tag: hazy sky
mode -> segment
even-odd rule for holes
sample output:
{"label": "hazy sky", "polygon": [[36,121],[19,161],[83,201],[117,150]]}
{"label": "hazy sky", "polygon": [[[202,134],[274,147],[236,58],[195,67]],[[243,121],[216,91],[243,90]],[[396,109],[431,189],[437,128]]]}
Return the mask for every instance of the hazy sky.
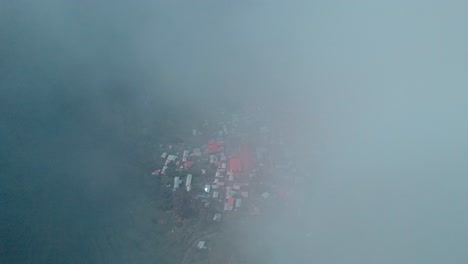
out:
{"label": "hazy sky", "polygon": [[[72,171],[67,179],[82,187],[77,192],[87,193],[87,187],[105,193],[89,199],[111,199],[125,187],[125,172],[117,180],[110,175],[126,169],[114,167],[126,158],[108,154],[122,148],[118,135],[110,136],[97,151],[93,146],[119,127],[117,115],[109,110],[115,102],[141,113],[141,123],[150,118],[143,114],[147,100],[179,106],[209,107],[226,98],[252,102],[266,107],[297,136],[301,146],[295,150],[313,165],[314,177],[307,192],[306,220],[311,237],[302,247],[308,249],[290,263],[466,263],[468,259],[468,188],[467,91],[468,47],[466,10],[468,5],[460,1],[248,1],[116,1],[49,1],[0,1],[0,97],[2,121],[0,125],[2,177],[9,182],[21,178],[42,190],[51,184],[70,186],[70,182],[60,182],[57,175]],[[21,245],[20,228],[36,230],[40,225],[30,221],[20,222],[30,214],[8,209],[11,214],[2,216],[2,255],[11,255],[15,245]],[[3,193],[6,208],[15,208],[14,202],[23,199],[21,185],[10,184]],[[287,256],[288,248],[297,246],[271,242],[277,249],[272,253]],[[74,197],[57,191],[54,195],[65,201]],[[45,196],[37,200],[46,205],[51,197]],[[113,178],[114,187],[103,187]],[[102,178],[95,178],[96,165]],[[60,222],[67,217],[51,217]]]}

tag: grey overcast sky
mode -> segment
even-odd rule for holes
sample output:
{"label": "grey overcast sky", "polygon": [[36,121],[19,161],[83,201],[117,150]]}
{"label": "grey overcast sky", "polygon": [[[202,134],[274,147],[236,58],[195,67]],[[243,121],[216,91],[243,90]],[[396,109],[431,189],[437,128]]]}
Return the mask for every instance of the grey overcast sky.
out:
{"label": "grey overcast sky", "polygon": [[[126,157],[115,152],[125,152],[125,143],[111,132],[120,129],[117,115],[109,110],[116,102],[136,112],[141,124],[150,119],[143,105],[149,100],[174,107],[214,107],[227,99],[265,106],[296,137],[294,148],[312,174],[305,189],[304,234],[312,234],[306,239],[281,244],[281,231],[290,223],[274,219],[264,225],[271,230],[272,263],[468,263],[468,106],[468,33],[468,3],[461,1],[258,1],[251,0],[153,1],[20,1],[0,1],[0,127],[2,188],[0,252],[6,263],[40,263],[23,256],[45,256],[34,252],[58,246],[41,243],[43,229],[64,222],[70,223],[52,232],[53,242],[62,245],[62,260],[88,254],[79,250],[86,239],[61,241],[84,213],[89,227],[100,226],[93,214],[127,199],[121,193],[139,192],[127,184]],[[49,263],[64,263],[55,255],[44,259]],[[87,196],[93,208],[79,202]],[[140,263],[153,263],[158,260],[148,259]],[[301,248],[301,254],[293,253],[295,248]]]}

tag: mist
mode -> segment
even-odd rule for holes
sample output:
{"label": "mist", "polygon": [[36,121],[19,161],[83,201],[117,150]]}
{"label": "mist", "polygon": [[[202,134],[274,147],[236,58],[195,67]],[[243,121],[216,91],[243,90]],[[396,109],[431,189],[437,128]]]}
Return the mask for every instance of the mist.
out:
{"label": "mist", "polygon": [[[289,147],[296,157],[296,165],[304,174],[305,183],[298,191],[304,198],[300,218],[281,211],[273,212],[268,222],[258,223],[238,232],[251,241],[237,246],[246,252],[258,241],[263,241],[265,251],[257,251],[271,263],[466,263],[468,236],[468,180],[467,99],[468,39],[463,30],[468,24],[465,14],[468,4],[454,1],[443,3],[432,1],[364,1],[357,3],[342,1],[142,1],[135,3],[124,1],[50,1],[0,1],[0,142],[1,205],[0,222],[0,263],[174,263],[157,249],[159,232],[153,231],[144,203],[151,203],[154,193],[141,162],[151,147],[135,138],[163,139],[167,133],[163,119],[169,117],[179,120],[203,119],[206,113],[249,105],[265,108],[276,126],[287,133]],[[115,243],[108,247],[99,246],[107,239]]]}

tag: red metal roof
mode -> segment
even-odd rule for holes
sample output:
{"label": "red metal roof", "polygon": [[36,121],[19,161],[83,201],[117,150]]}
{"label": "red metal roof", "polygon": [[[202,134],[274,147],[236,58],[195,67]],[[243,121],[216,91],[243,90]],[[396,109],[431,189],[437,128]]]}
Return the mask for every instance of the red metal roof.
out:
{"label": "red metal roof", "polygon": [[209,143],[207,148],[206,151],[207,154],[211,154],[223,151],[224,150],[224,146],[223,142],[217,142],[214,140],[209,140]]}
{"label": "red metal roof", "polygon": [[231,170],[235,172],[239,172],[243,170],[242,164],[242,160],[239,158],[233,158],[229,159],[229,170]]}
{"label": "red metal roof", "polygon": [[185,163],[185,168],[187,169],[194,165],[194,162],[192,161],[188,161],[186,162]]}
{"label": "red metal roof", "polygon": [[242,166],[244,170],[250,170],[254,168],[255,166],[255,154],[254,156],[252,147],[245,145],[244,145],[241,150],[241,154]]}
{"label": "red metal roof", "polygon": [[228,201],[229,208],[230,206],[231,208],[235,206],[234,205],[235,199],[233,198],[229,198]]}

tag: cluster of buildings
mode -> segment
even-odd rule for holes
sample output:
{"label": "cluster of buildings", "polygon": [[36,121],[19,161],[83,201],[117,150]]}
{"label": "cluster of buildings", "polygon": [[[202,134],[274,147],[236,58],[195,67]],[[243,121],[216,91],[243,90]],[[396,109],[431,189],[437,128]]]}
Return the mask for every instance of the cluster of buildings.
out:
{"label": "cluster of buildings", "polygon": [[[271,152],[269,137],[270,133],[267,127],[260,127],[257,131],[256,135],[248,140],[243,139],[238,126],[239,120],[238,116],[233,116],[232,120],[226,123],[221,122],[217,125],[218,129],[213,132],[205,145],[194,148],[183,146],[170,146],[162,152],[161,158],[165,160],[164,165],[151,174],[156,175],[164,175],[173,179],[173,184],[166,186],[175,189],[184,188],[188,192],[193,192],[193,196],[206,206],[214,210],[212,221],[220,222],[225,213],[240,211],[258,215],[259,210],[252,201],[252,197],[264,199],[269,199],[273,193],[267,191],[260,193],[252,193],[253,182],[258,183],[258,179],[271,174],[273,170],[281,170],[280,166],[286,166],[290,164],[273,163],[274,157]],[[286,197],[284,189],[276,188],[280,196]],[[200,133],[195,128],[192,132],[193,137],[199,137]]]}

